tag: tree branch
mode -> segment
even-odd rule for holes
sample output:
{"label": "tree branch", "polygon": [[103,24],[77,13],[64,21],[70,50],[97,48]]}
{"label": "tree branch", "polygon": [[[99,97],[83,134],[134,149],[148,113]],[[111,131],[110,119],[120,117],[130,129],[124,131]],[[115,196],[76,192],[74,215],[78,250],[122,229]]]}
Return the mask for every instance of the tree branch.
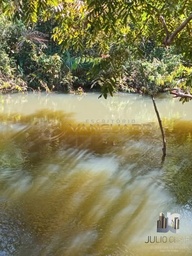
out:
{"label": "tree branch", "polygon": [[192,99],[192,95],[189,93],[185,93],[183,92],[179,89],[174,89],[169,93],[175,95],[176,99],[178,97],[183,98],[187,98]]}
{"label": "tree branch", "polygon": [[162,137],[163,146],[162,149],[163,153],[162,158],[162,163],[163,165],[166,155],[166,139],[165,134],[162,123],[159,112],[157,108],[157,107],[153,94],[151,97],[153,103],[154,109],[156,114],[160,129]]}
{"label": "tree branch", "polygon": [[165,46],[168,46],[172,44],[170,43],[172,43],[174,39],[180,31],[184,29],[188,23],[192,20],[192,13],[191,13],[188,18],[187,18],[182,22],[180,26],[178,26],[171,34],[169,31],[166,24],[165,20],[163,16],[160,16],[160,20],[162,23],[166,33],[166,37],[164,41]]}
{"label": "tree branch", "polygon": [[166,33],[166,37],[164,41],[164,45],[165,44],[169,37],[170,33],[167,27],[164,17],[161,15],[159,18],[162,23],[163,26]]}

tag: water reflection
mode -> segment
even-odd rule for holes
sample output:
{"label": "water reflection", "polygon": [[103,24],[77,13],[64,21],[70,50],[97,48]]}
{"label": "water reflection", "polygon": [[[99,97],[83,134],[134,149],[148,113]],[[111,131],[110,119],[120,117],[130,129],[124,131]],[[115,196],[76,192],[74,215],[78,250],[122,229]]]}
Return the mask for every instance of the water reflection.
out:
{"label": "water reflection", "polygon": [[180,203],[186,206],[186,208],[192,208],[192,169],[191,171],[192,161],[191,157],[192,149],[192,122],[180,121],[175,121],[174,127],[172,129],[170,143],[169,156],[166,161],[165,171],[166,170],[164,178],[166,186],[173,192],[176,197],[178,203]]}
{"label": "water reflection", "polygon": [[[173,121],[166,120],[166,130],[168,138],[169,151],[163,169],[161,165],[161,142],[157,126],[152,123],[141,124],[111,125],[92,124],[75,121],[74,116],[61,111],[42,110],[31,114],[13,113],[2,113],[0,117],[1,122],[0,165],[0,255],[81,255],[123,255],[173,255],[173,246],[169,244],[148,245],[144,244],[148,236],[156,235],[156,221],[160,212],[165,211],[177,212],[181,214],[181,233],[177,238],[191,236],[191,200],[192,196],[191,185],[190,157],[192,149],[190,133],[192,129],[191,122],[187,121]],[[174,244],[174,255],[179,255],[183,252],[190,256],[191,246],[190,240],[184,246],[181,240]]]}

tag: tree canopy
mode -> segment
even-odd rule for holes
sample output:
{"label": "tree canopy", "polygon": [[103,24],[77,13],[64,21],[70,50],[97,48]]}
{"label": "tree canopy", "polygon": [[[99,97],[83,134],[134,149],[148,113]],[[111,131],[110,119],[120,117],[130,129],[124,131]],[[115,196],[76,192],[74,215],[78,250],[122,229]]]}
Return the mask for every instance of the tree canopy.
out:
{"label": "tree canopy", "polygon": [[[190,92],[192,77],[191,61],[192,51],[192,17],[191,0],[159,0],[155,1],[151,0],[62,0],[50,0],[46,1],[32,0],[19,0],[15,1],[1,0],[1,14],[13,21],[22,21],[26,27],[25,38],[27,35],[29,40],[45,40],[45,35],[48,31],[41,31],[42,34],[32,34],[43,24],[49,24],[49,37],[58,44],[64,51],[68,49],[74,51],[84,58],[84,62],[92,62],[92,68],[93,84],[98,81],[103,87],[103,94],[112,93],[118,83],[122,82],[123,77],[122,72],[129,72],[130,64],[128,70],[125,67],[131,60],[133,65],[139,58],[141,61],[135,70],[135,74],[143,71],[144,79],[147,84],[157,83],[164,85],[178,77],[182,88],[187,85],[187,90]],[[176,55],[181,55],[182,62],[177,66],[177,71],[169,67],[165,67],[166,60],[162,62],[163,54],[166,56],[168,62],[170,52]],[[153,76],[152,73],[160,69],[165,70],[165,74],[162,78],[157,71],[158,76]],[[152,67],[148,72],[150,63],[158,68],[154,71]],[[143,67],[143,60],[148,63]]]}
{"label": "tree canopy", "polygon": [[75,42],[78,38],[85,39],[85,44],[95,43],[103,39],[109,42],[116,36],[118,37],[122,36],[131,39],[131,42],[141,40],[144,38],[152,38],[159,43],[166,46],[174,43],[181,46],[181,41],[185,46],[188,38],[188,48],[192,48],[189,39],[191,36],[191,25],[190,20],[192,19],[191,0],[185,0],[158,1],[148,0],[83,0],[52,0],[46,1],[30,0],[22,1],[17,1],[1,1],[2,11],[11,18],[21,19],[29,25],[34,25],[37,21],[53,20],[53,35],[60,43],[69,40]]}

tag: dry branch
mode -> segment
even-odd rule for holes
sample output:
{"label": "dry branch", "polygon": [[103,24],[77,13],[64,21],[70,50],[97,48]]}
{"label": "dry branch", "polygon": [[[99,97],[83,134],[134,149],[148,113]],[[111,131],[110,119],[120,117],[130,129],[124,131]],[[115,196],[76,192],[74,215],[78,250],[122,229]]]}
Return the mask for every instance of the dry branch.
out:
{"label": "dry branch", "polygon": [[174,89],[169,93],[172,94],[177,98],[178,97],[183,98],[187,98],[192,99],[192,95],[189,93],[185,93],[183,92],[179,89]]}

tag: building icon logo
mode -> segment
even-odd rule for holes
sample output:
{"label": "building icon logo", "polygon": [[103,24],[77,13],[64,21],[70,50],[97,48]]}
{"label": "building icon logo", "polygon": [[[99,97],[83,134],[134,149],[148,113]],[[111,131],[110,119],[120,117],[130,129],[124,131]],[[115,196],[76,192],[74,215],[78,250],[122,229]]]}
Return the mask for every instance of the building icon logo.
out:
{"label": "building icon logo", "polygon": [[171,214],[170,212],[167,212],[167,216],[163,215],[165,214],[161,212],[159,215],[159,219],[157,221],[157,232],[160,232],[165,233],[169,231],[171,231],[173,233],[178,233],[179,229],[180,221],[180,214],[175,213]]}

